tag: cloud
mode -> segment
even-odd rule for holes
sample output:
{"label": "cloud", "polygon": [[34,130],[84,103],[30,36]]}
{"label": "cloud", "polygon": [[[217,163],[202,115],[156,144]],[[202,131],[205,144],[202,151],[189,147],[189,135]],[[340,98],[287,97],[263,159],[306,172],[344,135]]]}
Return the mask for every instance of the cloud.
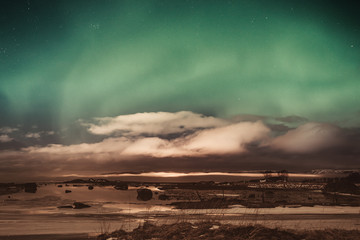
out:
{"label": "cloud", "polygon": [[334,146],[338,145],[340,142],[340,129],[335,126],[330,124],[313,122],[309,122],[293,130],[288,131],[287,133],[274,139],[273,140],[270,145],[273,148],[282,150],[287,152],[300,153],[308,153],[313,152]]}
{"label": "cloud", "polygon": [[[243,121],[243,118],[227,120],[203,115],[187,111],[173,113],[167,112],[151,112],[100,118],[96,118],[94,123],[80,122],[92,136],[102,137],[95,142],[68,145],[58,144],[52,144],[45,146],[34,146],[21,149],[26,154],[40,156],[45,156],[50,159],[65,159],[69,160],[84,159],[91,159],[103,161],[110,160],[119,160],[131,158],[152,157],[156,158],[181,157],[221,156],[245,153],[249,151],[257,151],[263,146],[269,147],[269,151],[281,150],[287,153],[310,153],[339,144],[340,129],[335,126],[328,124],[311,122],[301,125],[295,129],[281,125],[265,125],[266,117],[256,116],[245,116],[253,121]],[[40,132],[30,132],[24,135],[28,138],[40,138]],[[304,118],[290,116],[283,121],[297,121]],[[167,136],[172,133],[172,138]]]}
{"label": "cloud", "polygon": [[37,139],[41,137],[40,134],[41,133],[28,133],[24,136],[27,138],[36,138]]}
{"label": "cloud", "polygon": [[121,137],[119,138],[108,138],[100,142],[96,143],[86,143],[69,145],[53,144],[44,147],[40,147],[36,146],[25,148],[23,150],[30,153],[41,153],[61,155],[89,154],[115,153],[119,153],[125,149],[125,147],[129,146],[132,142],[125,138]]}
{"label": "cloud", "polygon": [[179,133],[189,131],[193,131],[200,128],[210,128],[222,126],[229,124],[226,120],[210,117],[187,111],[182,111],[174,113],[166,112],[153,112],[139,113],[114,117],[95,118],[95,123],[88,123],[82,122],[82,125],[87,126],[90,133],[98,135],[109,135],[120,132],[125,135],[139,135],[143,134],[154,135],[159,135]]}
{"label": "cloud", "polygon": [[45,147],[31,147],[22,149],[31,154],[42,154],[62,156],[74,159],[85,158],[92,158],[100,160],[108,159],[120,159],[123,157],[137,157],[141,156],[158,157],[171,157],[216,155],[241,153],[246,151],[246,144],[267,138],[267,135],[270,130],[260,122],[251,123],[251,121],[231,124],[226,126],[209,129],[198,130],[193,134],[185,136],[181,136],[175,139],[169,140],[158,137],[140,137],[136,138],[122,137],[115,137],[107,138],[100,142],[96,143],[85,143],[66,146],[58,144],[49,145]]}
{"label": "cloud", "polygon": [[146,155],[154,157],[174,157],[189,156],[187,157],[197,156],[233,154],[246,152],[246,144],[261,140],[266,139],[269,129],[260,122],[250,123],[252,122],[241,122],[222,127],[210,129],[200,130],[193,134],[188,136],[182,137],[172,140],[161,139],[156,137],[147,138],[143,138],[136,141],[128,147],[121,153],[124,155]]}
{"label": "cloud", "polygon": [[140,139],[136,141],[125,149],[121,154],[125,156],[148,156],[161,158],[164,157],[174,157],[195,155],[186,149],[185,149],[183,145],[178,144],[174,141],[163,139],[156,137],[146,138]]}
{"label": "cloud", "polygon": [[[0,159],[2,163],[1,167],[6,175],[2,175],[2,179],[9,179],[17,173],[27,173],[20,176],[40,176],[45,175],[53,177],[63,174],[87,172],[95,173],[117,171],[192,171],[196,169],[200,171],[231,171],[235,169],[294,169],[294,170],[326,167],[353,166],[357,164],[355,156],[359,155],[359,129],[344,129],[330,124],[311,122],[301,125],[296,128],[281,124],[271,124],[275,118],[254,116],[246,116],[247,122],[243,118],[227,120],[189,112],[167,113],[160,112],[139,114],[124,115],[128,122],[113,120],[119,117],[112,118],[108,121],[93,124],[96,130],[103,130],[107,135],[88,134],[91,126],[85,124],[86,129],[81,125],[82,132],[87,134],[85,138],[88,142],[78,142],[74,144],[51,144],[44,146],[42,141],[36,141],[37,145],[29,146],[34,143],[31,139],[25,139],[24,144],[14,141],[6,142],[13,136],[6,134],[0,135]],[[28,132],[27,137],[42,137],[42,140],[53,133],[44,131],[38,132]],[[147,123],[145,116],[152,116]],[[170,120],[170,116],[174,118],[175,123]]]}
{"label": "cloud", "polygon": [[245,145],[252,142],[261,140],[266,139],[270,130],[261,122],[259,121],[254,123],[250,122],[242,122],[223,127],[201,131],[195,136],[191,138],[186,146],[186,148],[191,150],[197,152],[208,154],[226,154],[237,153],[246,151]]}
{"label": "cloud", "polygon": [[2,128],[0,128],[0,133],[8,134],[19,130],[18,128],[4,127]]}
{"label": "cloud", "polygon": [[5,143],[5,142],[9,142],[13,140],[13,138],[11,138],[7,135],[3,134],[5,135],[0,135],[0,142]]}
{"label": "cloud", "polygon": [[[95,123],[81,123],[82,131],[86,133],[87,142],[66,145],[62,144],[36,145],[26,147],[8,148],[0,153],[0,159],[3,163],[2,167],[8,172],[15,172],[26,167],[28,172],[30,168],[40,176],[44,172],[52,176],[65,173],[93,172],[118,170],[122,169],[128,171],[157,170],[202,169],[231,171],[233,169],[246,169],[304,167],[305,161],[307,166],[320,167],[326,165],[336,166],[341,161],[342,165],[350,164],[354,165],[355,160],[351,156],[358,155],[357,136],[353,136],[354,130],[348,130],[324,123],[309,122],[295,128],[282,124],[270,117],[250,116],[227,120],[189,112],[168,113],[164,112],[155,112],[126,115],[111,118],[98,118]],[[33,131],[26,134],[27,138],[45,138],[53,132],[39,132]],[[342,140],[355,143],[348,150],[337,146]],[[0,135],[0,141],[9,140],[9,135]],[[12,141],[8,143],[1,143],[2,146],[16,142]],[[352,153],[345,156],[341,152]],[[298,153],[307,154],[305,158]],[[302,164],[298,164],[299,159],[303,160]],[[335,146],[327,151],[320,151]],[[288,121],[297,120],[290,117]]]}

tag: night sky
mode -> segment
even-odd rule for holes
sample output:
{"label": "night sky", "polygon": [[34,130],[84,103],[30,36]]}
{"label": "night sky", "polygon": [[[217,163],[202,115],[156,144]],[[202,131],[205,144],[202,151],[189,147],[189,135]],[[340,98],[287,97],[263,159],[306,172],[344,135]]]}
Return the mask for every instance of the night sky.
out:
{"label": "night sky", "polygon": [[289,169],[293,171],[310,170],[316,168],[360,168],[360,4],[355,1],[259,1],[190,1],[133,1],[89,0],[80,1],[0,0],[0,161],[1,181],[16,180],[20,173],[26,179],[67,174],[133,171],[235,171],[254,169]]}

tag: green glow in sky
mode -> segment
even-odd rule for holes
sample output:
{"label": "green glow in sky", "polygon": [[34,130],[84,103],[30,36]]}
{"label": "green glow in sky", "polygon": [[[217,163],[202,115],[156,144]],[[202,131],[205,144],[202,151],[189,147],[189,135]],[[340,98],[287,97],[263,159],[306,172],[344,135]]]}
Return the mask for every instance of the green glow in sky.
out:
{"label": "green glow in sky", "polygon": [[1,48],[0,103],[4,121],[15,123],[47,124],[53,127],[60,127],[79,119],[141,112],[164,111],[172,112],[186,110],[223,117],[228,117],[239,114],[249,114],[278,116],[297,115],[320,121],[340,121],[355,118],[360,106],[360,47],[358,26],[327,8],[321,9],[318,4],[310,5],[305,8],[287,1],[274,5],[261,1],[238,1],[226,3],[221,1],[88,1],[75,3],[58,1],[50,8],[35,1],[29,1],[30,5],[24,5],[25,14],[7,16],[7,27],[2,29]]}

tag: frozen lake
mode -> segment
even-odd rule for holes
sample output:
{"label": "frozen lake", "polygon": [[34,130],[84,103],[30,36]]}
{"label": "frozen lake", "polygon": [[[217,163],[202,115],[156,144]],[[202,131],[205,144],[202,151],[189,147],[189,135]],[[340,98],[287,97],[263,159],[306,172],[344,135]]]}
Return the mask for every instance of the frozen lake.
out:
{"label": "frozen lake", "polygon": [[[92,235],[121,228],[125,230],[131,230],[146,221],[152,221],[156,224],[172,223],[179,221],[205,221],[210,220],[236,224],[261,224],[271,227],[277,227],[301,229],[323,229],[327,228],[360,229],[360,207],[336,206],[292,207],[260,208],[246,208],[240,205],[235,205],[225,209],[175,209],[169,205],[169,201],[157,200],[161,191],[153,186],[148,187],[159,194],[153,194],[153,199],[145,202],[137,200],[137,188],[129,186],[129,190],[117,190],[112,187],[95,187],[90,191],[86,185],[73,186],[73,185],[58,187],[54,184],[39,185],[37,193],[29,193],[21,192],[9,195],[0,195],[0,235],[54,234],[85,233]],[[71,205],[74,201],[86,203],[92,207],[82,209],[58,208],[58,206]],[[65,193],[65,190],[70,190],[70,193]]]}

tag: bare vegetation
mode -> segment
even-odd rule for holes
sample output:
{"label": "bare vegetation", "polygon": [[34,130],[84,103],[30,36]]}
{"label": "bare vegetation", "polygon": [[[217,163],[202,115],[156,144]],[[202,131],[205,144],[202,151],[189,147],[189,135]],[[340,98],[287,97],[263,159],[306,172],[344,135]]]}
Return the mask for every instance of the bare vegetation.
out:
{"label": "bare vegetation", "polygon": [[266,239],[273,240],[346,240],[360,239],[360,231],[354,230],[336,230],[332,229],[328,230],[300,231],[273,229],[258,225],[237,226],[210,222],[191,223],[187,222],[182,222],[174,224],[158,226],[148,223],[135,229],[131,232],[126,232],[122,230],[116,231],[110,234],[103,234],[98,237],[98,240],[105,240],[109,239],[116,240],[137,240],[150,239],[154,240],[171,239],[175,240],[180,239],[188,240],[203,239],[211,240],[220,239],[249,240],[262,240]]}

